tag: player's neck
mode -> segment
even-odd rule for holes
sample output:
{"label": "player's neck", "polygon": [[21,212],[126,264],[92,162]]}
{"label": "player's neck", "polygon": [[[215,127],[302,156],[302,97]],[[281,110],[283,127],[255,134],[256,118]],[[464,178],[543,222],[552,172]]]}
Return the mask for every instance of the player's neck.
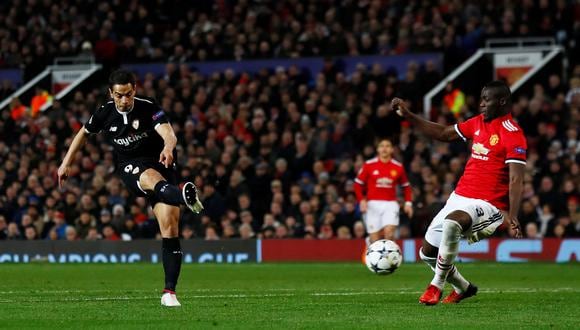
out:
{"label": "player's neck", "polygon": [[122,111],[118,109],[116,105],[115,106],[116,111],[120,114],[127,114],[131,112],[134,108],[134,102],[129,109],[125,111]]}
{"label": "player's neck", "polygon": [[389,161],[393,158],[390,156],[386,157],[379,157],[379,160],[384,163],[390,162]]}

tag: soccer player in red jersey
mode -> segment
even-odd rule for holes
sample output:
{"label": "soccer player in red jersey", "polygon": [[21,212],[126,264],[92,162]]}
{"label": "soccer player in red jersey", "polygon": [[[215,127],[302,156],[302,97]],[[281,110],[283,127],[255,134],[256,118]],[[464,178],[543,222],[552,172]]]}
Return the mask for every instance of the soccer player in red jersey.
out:
{"label": "soccer player in red jersey", "polygon": [[472,140],[471,155],[455,190],[450,196],[445,206],[435,217],[427,230],[420,253],[421,259],[429,265],[435,273],[434,277],[424,294],[419,299],[420,303],[433,306],[439,302],[445,283],[450,283],[454,289],[443,301],[443,303],[456,303],[477,293],[477,287],[464,278],[453,263],[458,253],[459,238],[463,236],[473,243],[490,236],[505,221],[514,237],[521,238],[522,234],[517,216],[521,202],[527,145],[523,131],[513,119],[510,110],[511,91],[505,83],[500,81],[492,81],[482,89],[480,104],[481,114],[461,123],[450,126],[445,126],[426,120],[411,112],[403,100],[395,97],[392,101],[392,107],[428,137],[442,141],[450,141],[461,138],[465,141]]}
{"label": "soccer player in red jersey", "polygon": [[371,159],[365,162],[355,179],[354,189],[360,210],[364,215],[364,219],[370,242],[371,243],[382,238],[393,240],[395,236],[395,232],[399,223],[399,211],[400,207],[397,201],[396,190],[397,185],[403,187],[405,200],[404,211],[409,217],[412,217],[412,195],[411,190],[403,165],[392,158],[393,150],[393,146],[390,140],[386,139],[379,140],[377,148],[377,157]]}

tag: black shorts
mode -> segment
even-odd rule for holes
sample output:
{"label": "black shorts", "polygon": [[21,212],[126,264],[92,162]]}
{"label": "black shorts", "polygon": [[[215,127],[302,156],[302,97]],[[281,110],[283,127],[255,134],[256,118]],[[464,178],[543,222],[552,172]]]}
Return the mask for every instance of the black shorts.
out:
{"label": "black shorts", "polygon": [[146,169],[154,169],[162,175],[169,184],[177,185],[177,181],[175,163],[172,167],[167,168],[156,159],[134,159],[132,160],[125,160],[118,163],[118,172],[125,185],[132,194],[141,197],[146,197],[152,207],[158,202],[161,202],[155,195],[153,191],[147,191],[141,188],[139,181],[140,176]]}

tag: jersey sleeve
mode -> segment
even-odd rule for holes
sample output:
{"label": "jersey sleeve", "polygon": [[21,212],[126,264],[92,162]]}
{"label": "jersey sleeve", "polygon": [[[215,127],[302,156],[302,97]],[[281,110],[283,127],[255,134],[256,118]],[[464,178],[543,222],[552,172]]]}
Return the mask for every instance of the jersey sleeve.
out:
{"label": "jersey sleeve", "polygon": [[100,132],[103,128],[106,116],[106,110],[104,105],[97,109],[85,124],[84,127],[85,131],[90,134],[96,134]]}
{"label": "jersey sleeve", "polygon": [[367,184],[366,183],[368,175],[368,170],[366,165],[363,165],[359,171],[356,178],[355,179],[355,183],[356,183],[363,186]]}
{"label": "jersey sleeve", "polygon": [[476,125],[478,117],[478,116],[471,118],[464,122],[455,124],[454,126],[455,130],[461,138],[465,141],[469,140],[467,139],[472,139],[475,131],[476,131]]}
{"label": "jersey sleeve", "polygon": [[366,182],[368,175],[368,171],[366,167],[368,166],[364,165],[363,165],[359,171],[356,178],[355,179],[354,190],[357,201],[359,202],[364,198],[366,187]]}
{"label": "jersey sleeve", "polygon": [[152,118],[153,127],[156,128],[160,125],[165,123],[169,123],[168,117],[161,107],[159,107],[159,106],[155,104],[154,103],[152,113],[153,111]]}
{"label": "jersey sleeve", "polygon": [[516,133],[507,134],[506,139],[505,145],[506,151],[506,158],[505,163],[517,163],[525,165],[527,158],[527,143],[524,134],[520,131]]}
{"label": "jersey sleeve", "polygon": [[407,177],[405,169],[402,167],[401,175],[400,175],[399,179],[399,183],[402,188],[403,188],[404,198],[406,202],[412,202],[412,190],[409,182]]}

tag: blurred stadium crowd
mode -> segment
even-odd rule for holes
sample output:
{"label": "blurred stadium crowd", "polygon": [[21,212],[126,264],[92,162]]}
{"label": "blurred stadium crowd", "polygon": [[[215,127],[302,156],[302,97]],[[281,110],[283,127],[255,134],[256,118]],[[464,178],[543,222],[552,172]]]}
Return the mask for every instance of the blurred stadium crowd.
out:
{"label": "blurred stadium crowd", "polygon": [[[92,54],[109,67],[138,62],[167,62],[165,75],[140,77],[137,93],[157,100],[170,118],[178,138],[178,164],[181,180],[193,178],[203,192],[204,213],[200,216],[187,212],[182,215],[181,237],[213,239],[242,238],[361,238],[366,236],[353,192],[353,178],[364,161],[373,156],[376,137],[386,137],[395,141],[396,158],[403,161],[413,188],[415,211],[413,219],[402,218],[399,238],[419,237],[454,188],[469,154],[464,142],[445,144],[424,139],[390,109],[389,102],[393,96],[405,96],[416,108],[421,97],[443,77],[432,62],[422,66],[410,61],[404,78],[379,66],[360,66],[350,77],[336,67],[330,56],[436,51],[445,53],[444,71],[453,68],[491,37],[551,35],[567,47],[571,64],[567,82],[556,75],[534,87],[533,93],[515,98],[512,112],[529,138],[528,163],[520,218],[527,237],[571,237],[580,235],[580,113],[580,67],[578,59],[580,5],[567,1],[491,1],[479,6],[476,1],[311,1],[218,1],[184,5],[186,1],[131,1],[123,7],[117,2],[16,0],[0,6],[0,67],[24,67],[27,78],[35,75],[57,56]],[[93,138],[76,158],[73,172],[64,189],[57,189],[56,170],[74,134],[107,97],[104,86],[86,92],[78,91],[68,103],[55,102],[51,109],[36,116],[11,116],[11,111],[2,111],[0,123],[0,239],[132,239],[157,237],[157,224],[143,199],[130,196],[114,173],[112,150],[99,138]],[[324,70],[307,75],[298,68],[266,68],[255,74],[226,70],[206,77],[192,71],[186,62],[219,59],[326,56]],[[471,95],[457,117],[443,104],[437,104],[436,121],[448,125],[478,113],[478,95]],[[9,95],[13,87],[5,83],[0,91],[2,99]]]}

